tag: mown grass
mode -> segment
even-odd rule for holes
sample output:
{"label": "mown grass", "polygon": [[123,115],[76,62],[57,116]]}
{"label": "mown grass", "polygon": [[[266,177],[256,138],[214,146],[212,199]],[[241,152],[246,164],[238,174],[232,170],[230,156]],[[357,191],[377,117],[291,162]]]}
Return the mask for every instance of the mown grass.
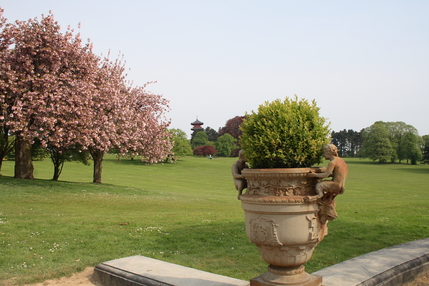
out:
{"label": "mown grass", "polygon": [[[251,244],[245,234],[243,212],[231,179],[230,168],[235,158],[217,158],[211,161],[204,158],[187,157],[175,164],[146,165],[139,161],[123,160],[119,162],[113,157],[109,157],[104,161],[103,184],[92,184],[92,167],[74,163],[67,163],[58,183],[51,181],[52,166],[49,160],[35,162],[35,181],[13,179],[13,162],[4,162],[0,184],[0,280],[2,285],[30,283],[67,275],[108,260],[135,255],[142,255],[219,274],[247,280],[265,272],[267,264],[260,259],[257,248]],[[409,241],[428,237],[429,193],[429,165],[387,164],[383,165],[360,159],[348,159],[349,173],[346,193],[337,197],[338,219],[329,223],[329,234],[316,249],[312,258],[306,266],[308,272],[313,272],[328,266],[374,250]]]}

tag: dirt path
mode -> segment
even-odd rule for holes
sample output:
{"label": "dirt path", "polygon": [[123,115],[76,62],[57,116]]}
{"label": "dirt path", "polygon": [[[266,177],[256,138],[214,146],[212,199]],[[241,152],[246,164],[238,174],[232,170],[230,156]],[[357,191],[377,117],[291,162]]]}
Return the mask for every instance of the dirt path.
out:
{"label": "dirt path", "polygon": [[419,277],[413,281],[403,285],[404,286],[428,286],[429,284],[429,273],[426,273],[426,274],[420,277]]}
{"label": "dirt path", "polygon": [[101,284],[96,282],[92,279],[92,275],[94,270],[94,267],[87,267],[84,271],[77,273],[72,274],[72,276],[68,277],[63,277],[59,279],[48,280],[42,283],[23,285],[26,286],[92,286],[96,285],[98,286],[102,286]]}

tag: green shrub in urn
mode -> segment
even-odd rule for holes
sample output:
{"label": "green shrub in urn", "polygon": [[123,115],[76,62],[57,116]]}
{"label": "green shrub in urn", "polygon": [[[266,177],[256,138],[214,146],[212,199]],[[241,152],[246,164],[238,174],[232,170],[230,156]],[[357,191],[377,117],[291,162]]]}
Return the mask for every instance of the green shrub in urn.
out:
{"label": "green shrub in urn", "polygon": [[247,114],[245,119],[240,127],[242,132],[241,141],[241,146],[244,151],[247,160],[250,164],[252,168],[303,168],[318,164],[322,161],[322,146],[330,142],[328,138],[330,131],[329,124],[324,117],[319,116],[319,109],[314,100],[310,102],[304,99],[300,99],[296,96],[293,98],[286,97],[283,101],[279,99],[271,102],[266,101],[265,103],[259,106],[257,112],[252,111],[251,114]]}

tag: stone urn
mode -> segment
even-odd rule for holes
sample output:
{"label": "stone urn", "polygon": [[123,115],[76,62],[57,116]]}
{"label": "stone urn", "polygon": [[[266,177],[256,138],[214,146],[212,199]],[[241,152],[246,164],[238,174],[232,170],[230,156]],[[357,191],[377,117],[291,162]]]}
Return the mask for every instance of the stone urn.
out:
{"label": "stone urn", "polygon": [[242,173],[247,182],[247,190],[245,194],[239,196],[245,214],[246,232],[250,240],[257,246],[264,261],[269,264],[267,272],[250,280],[250,286],[286,285],[315,286],[322,285],[322,277],[306,273],[303,264],[309,261],[316,246],[322,241],[328,230],[327,225],[319,220],[319,206],[315,186],[319,182],[317,178],[307,176],[309,172],[319,173],[324,172],[325,168],[287,168],[283,169],[243,169]]}

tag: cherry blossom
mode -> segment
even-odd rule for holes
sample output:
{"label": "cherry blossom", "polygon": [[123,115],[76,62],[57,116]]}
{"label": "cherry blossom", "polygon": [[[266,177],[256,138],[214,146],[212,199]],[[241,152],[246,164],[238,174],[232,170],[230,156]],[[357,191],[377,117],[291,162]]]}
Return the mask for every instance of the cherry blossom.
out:
{"label": "cherry blossom", "polygon": [[94,182],[101,182],[101,174],[103,155],[112,148],[117,148],[122,153],[131,153],[142,156],[148,162],[157,162],[169,154],[172,147],[167,129],[169,121],[163,116],[168,109],[168,101],[161,96],[146,92],[144,87],[132,86],[126,79],[124,62],[118,59],[114,61],[94,55],[91,43],[83,44],[79,34],[75,34],[70,27],[63,33],[51,13],[42,17],[40,21],[36,18],[7,24],[0,9],[0,49],[1,65],[0,86],[0,123],[3,128],[3,134],[14,134],[16,138],[16,158],[15,177],[33,179],[30,149],[29,146],[36,137],[43,146],[52,152],[62,153],[69,149],[80,148],[83,152],[88,151],[94,160]]}

